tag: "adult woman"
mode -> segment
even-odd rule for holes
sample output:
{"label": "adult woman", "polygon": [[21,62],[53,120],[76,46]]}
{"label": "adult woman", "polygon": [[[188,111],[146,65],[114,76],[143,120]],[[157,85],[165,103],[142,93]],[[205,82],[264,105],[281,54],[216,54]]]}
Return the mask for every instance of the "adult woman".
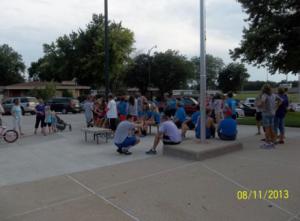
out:
{"label": "adult woman", "polygon": [[36,111],[36,116],[35,129],[34,134],[36,134],[40,124],[41,127],[41,130],[44,135],[46,135],[45,128],[46,127],[45,122],[45,105],[43,100],[41,99],[39,99],[39,103],[36,107],[35,109]]}

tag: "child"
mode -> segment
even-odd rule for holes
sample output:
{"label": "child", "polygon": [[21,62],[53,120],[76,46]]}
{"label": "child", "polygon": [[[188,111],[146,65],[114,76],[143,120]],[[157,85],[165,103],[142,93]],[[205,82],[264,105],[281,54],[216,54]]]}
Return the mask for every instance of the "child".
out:
{"label": "child", "polygon": [[51,116],[52,130],[53,132],[57,132],[57,126],[56,128],[57,122],[56,112],[54,111],[51,112]]}
{"label": "child", "polygon": [[46,105],[48,106],[45,106],[45,123],[47,127],[48,125],[49,134],[52,133],[52,115],[51,111],[50,106]]}

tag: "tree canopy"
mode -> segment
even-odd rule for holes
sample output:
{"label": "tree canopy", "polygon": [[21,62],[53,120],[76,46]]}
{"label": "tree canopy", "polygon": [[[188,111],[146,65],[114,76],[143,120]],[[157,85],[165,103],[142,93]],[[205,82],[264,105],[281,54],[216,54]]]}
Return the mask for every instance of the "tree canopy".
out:
{"label": "tree canopy", "polygon": [[[208,88],[211,89],[215,89],[217,85],[217,81],[219,73],[222,69],[224,67],[224,63],[222,59],[209,54],[207,54],[206,57],[207,85]],[[198,79],[197,82],[197,88],[199,88],[199,74],[200,61],[200,57],[194,57],[190,60],[193,62],[194,66],[194,74],[193,78],[196,79]]]}
{"label": "tree canopy", "polygon": [[248,74],[247,70],[243,64],[235,63],[230,63],[219,73],[218,80],[218,85],[219,89],[226,93],[226,92],[231,91],[235,92],[241,90],[245,82],[246,82],[250,75]]}
{"label": "tree canopy", "polygon": [[293,73],[295,74],[300,72],[300,0],[274,0],[270,1],[252,0],[237,0],[242,4],[243,10],[248,14],[248,18],[244,21],[248,22],[249,26],[243,30],[243,36],[239,47],[230,52],[233,59],[241,59],[241,61],[251,63],[260,66],[267,66],[268,68],[273,74],[277,72],[284,73]]}
{"label": "tree canopy", "polygon": [[[54,42],[50,44],[44,44],[43,47],[45,55],[36,62],[32,63],[28,71],[31,78],[36,79],[50,81],[52,80],[57,81],[77,79],[78,83],[85,85],[90,85],[93,87],[99,87],[104,85],[104,16],[94,14],[91,22],[87,25],[86,30],[79,29],[79,31],[60,37]],[[129,60],[129,55],[133,50],[132,46],[134,42],[134,36],[133,32],[126,28],[122,27],[122,23],[109,22],[109,23],[109,30],[110,72],[111,87],[112,86],[118,87],[120,76]]]}
{"label": "tree canopy", "polygon": [[2,86],[23,82],[24,80],[23,76],[25,69],[25,64],[23,63],[22,56],[19,54],[12,48],[6,44],[2,44],[4,45],[0,45],[0,85]]}
{"label": "tree canopy", "polygon": [[146,92],[148,86],[158,87],[162,96],[166,92],[170,93],[173,89],[184,88],[186,87],[187,80],[193,77],[193,63],[184,56],[180,55],[178,51],[170,50],[165,51],[167,52],[157,52],[152,56],[145,54],[139,55],[133,59],[133,63],[129,66],[128,70],[124,79],[126,80],[127,86],[135,87],[139,88],[142,93]]}

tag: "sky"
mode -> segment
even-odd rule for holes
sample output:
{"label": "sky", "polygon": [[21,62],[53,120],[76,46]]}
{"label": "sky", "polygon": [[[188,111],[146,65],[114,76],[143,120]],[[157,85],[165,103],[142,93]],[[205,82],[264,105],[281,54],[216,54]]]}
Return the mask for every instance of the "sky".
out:
{"label": "sky", "polygon": [[[43,56],[42,44],[46,43],[50,43],[54,41],[60,36],[76,31],[80,28],[84,29],[86,25],[90,22],[94,13],[99,14],[104,12],[104,0],[0,0],[0,6],[1,10],[0,17],[0,44],[8,44],[21,54],[27,67],[29,67],[31,62],[36,61]],[[168,49],[178,50],[182,54],[188,57],[199,56],[200,52],[199,9],[199,0],[108,0],[109,10],[109,19],[118,22],[122,22],[123,26],[128,28],[134,32],[136,41],[134,47],[137,53],[147,53],[149,49],[156,45],[152,52],[159,51],[164,51]],[[248,26],[244,21],[247,15],[243,12],[239,3],[235,0],[206,0],[207,53],[222,58],[226,64],[232,62],[228,53],[230,49],[237,47],[241,39],[243,27]],[[248,71],[250,75],[250,80],[264,80],[279,81],[287,79],[285,75],[269,75],[267,70],[247,65]],[[297,80],[297,76],[289,75],[287,80]]]}

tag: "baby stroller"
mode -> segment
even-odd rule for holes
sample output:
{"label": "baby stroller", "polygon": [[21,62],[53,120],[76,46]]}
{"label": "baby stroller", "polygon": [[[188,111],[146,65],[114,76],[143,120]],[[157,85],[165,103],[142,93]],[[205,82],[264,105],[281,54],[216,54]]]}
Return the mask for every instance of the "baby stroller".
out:
{"label": "baby stroller", "polygon": [[66,128],[67,126],[69,129],[69,131],[72,131],[72,127],[71,124],[69,124],[62,120],[60,117],[56,115],[56,129],[59,131],[64,131]]}

